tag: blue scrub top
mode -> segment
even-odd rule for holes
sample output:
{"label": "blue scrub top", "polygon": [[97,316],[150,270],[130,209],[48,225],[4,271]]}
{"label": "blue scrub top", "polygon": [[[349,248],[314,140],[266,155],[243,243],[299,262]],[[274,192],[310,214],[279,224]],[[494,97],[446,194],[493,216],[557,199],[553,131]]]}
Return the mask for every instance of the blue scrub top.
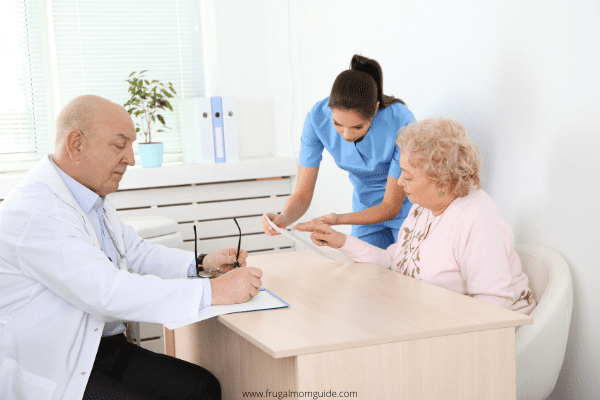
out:
{"label": "blue scrub top", "polygon": [[[309,168],[318,166],[321,162],[323,149],[327,149],[334,159],[339,168],[348,171],[350,180],[354,187],[353,200],[353,212],[360,211],[380,204],[384,196],[388,175],[396,179],[400,178],[401,170],[399,165],[400,151],[395,142],[399,130],[415,119],[409,108],[400,103],[395,103],[383,109],[378,110],[364,139],[358,143],[348,142],[336,131],[332,121],[332,113],[328,105],[329,97],[316,103],[306,118],[301,139],[299,162],[303,167]],[[412,205],[407,196],[399,213],[395,219],[374,225],[353,226],[353,235],[361,236],[378,231],[385,227],[399,230]]]}

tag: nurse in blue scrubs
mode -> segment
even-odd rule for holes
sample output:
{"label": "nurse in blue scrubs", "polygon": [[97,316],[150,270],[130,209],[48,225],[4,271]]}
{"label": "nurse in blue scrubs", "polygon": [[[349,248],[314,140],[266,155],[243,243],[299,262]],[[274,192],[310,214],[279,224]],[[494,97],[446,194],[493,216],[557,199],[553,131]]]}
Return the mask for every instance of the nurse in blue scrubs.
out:
{"label": "nurse in blue scrubs", "polygon": [[[352,59],[350,69],[339,74],[333,85],[330,97],[318,102],[307,115],[302,134],[297,181],[294,194],[288,199],[281,214],[266,214],[278,227],[285,228],[303,216],[311,203],[323,150],[327,149],[339,167],[348,172],[353,188],[353,212],[342,214],[331,213],[318,218],[330,225],[352,225],[352,235],[381,248],[386,248],[397,240],[399,230],[412,205],[397,182],[401,172],[399,164],[400,151],[395,142],[399,130],[415,119],[402,100],[384,95],[382,89],[382,71],[378,62],[355,54]],[[270,235],[278,234],[263,217],[263,230]]]}

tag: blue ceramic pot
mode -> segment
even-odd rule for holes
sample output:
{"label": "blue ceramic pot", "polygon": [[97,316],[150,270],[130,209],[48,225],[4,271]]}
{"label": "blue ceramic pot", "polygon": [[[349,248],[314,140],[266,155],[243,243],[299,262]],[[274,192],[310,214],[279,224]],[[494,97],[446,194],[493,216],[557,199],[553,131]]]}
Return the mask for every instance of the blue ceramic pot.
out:
{"label": "blue ceramic pot", "polygon": [[161,166],[163,161],[163,157],[164,143],[138,143],[138,150],[141,157],[142,166],[145,168],[156,168]]}

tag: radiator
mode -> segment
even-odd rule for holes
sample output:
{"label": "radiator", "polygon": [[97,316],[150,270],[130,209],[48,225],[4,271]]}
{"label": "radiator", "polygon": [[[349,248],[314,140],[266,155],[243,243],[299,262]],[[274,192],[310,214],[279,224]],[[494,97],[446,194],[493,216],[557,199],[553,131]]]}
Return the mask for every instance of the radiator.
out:
{"label": "radiator", "polygon": [[237,247],[239,231],[232,218],[236,217],[242,232],[242,248],[251,253],[258,253],[293,250],[293,242],[281,236],[268,236],[263,233],[262,224],[262,214],[266,212],[280,212],[292,192],[291,177],[280,177],[276,179],[258,179],[238,181],[193,184],[177,186],[124,190],[120,190],[107,196],[116,206],[119,216],[123,218],[153,215],[160,215],[172,219],[178,223],[178,230],[184,239],[183,249],[194,251],[194,240],[193,225],[196,225],[198,236],[198,252],[211,253],[223,247]]}

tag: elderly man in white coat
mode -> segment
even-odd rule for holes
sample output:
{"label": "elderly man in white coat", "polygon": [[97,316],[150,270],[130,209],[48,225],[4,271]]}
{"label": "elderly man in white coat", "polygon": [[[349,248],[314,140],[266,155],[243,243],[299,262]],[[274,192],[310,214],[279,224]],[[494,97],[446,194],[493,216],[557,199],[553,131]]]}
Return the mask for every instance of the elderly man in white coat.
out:
{"label": "elderly man in white coat", "polygon": [[[226,249],[204,256],[202,263],[205,269],[231,270],[215,279],[182,279],[196,275],[197,260],[191,252],[150,244],[138,236],[133,228],[121,222],[114,207],[104,196],[117,190],[128,165],[134,165],[132,143],[136,138],[136,132],[130,116],[123,107],[97,96],[85,95],[70,101],[57,117],[57,137],[55,151],[33,167],[0,206],[0,398],[21,400],[127,399],[220,399],[220,385],[213,375],[201,367],[164,355],[156,354],[128,343],[123,333],[126,320],[164,323],[193,317],[205,306],[244,302],[257,294],[261,284],[262,270],[246,267],[232,270],[236,249]],[[243,267],[248,253],[241,250],[239,262]]]}

